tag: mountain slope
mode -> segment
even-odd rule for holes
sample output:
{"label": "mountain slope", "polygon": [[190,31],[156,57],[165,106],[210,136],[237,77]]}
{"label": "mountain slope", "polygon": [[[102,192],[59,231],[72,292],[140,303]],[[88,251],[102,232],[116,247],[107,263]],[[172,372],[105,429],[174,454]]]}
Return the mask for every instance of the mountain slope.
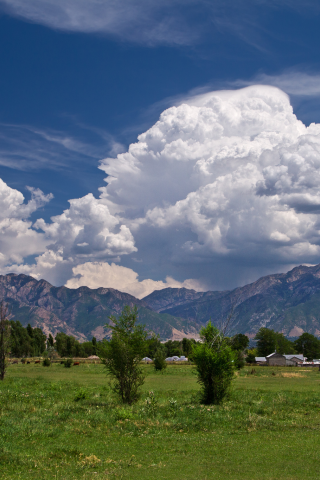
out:
{"label": "mountain slope", "polygon": [[151,310],[147,303],[130,295],[111,288],[100,288],[93,290],[86,287],[81,287],[77,289],[71,289],[64,287],[55,287],[44,280],[37,281],[32,276],[9,274],[0,277],[0,298],[10,305],[11,318],[18,320],[25,326],[29,323],[33,326],[39,326],[45,333],[54,335],[59,331],[63,331],[69,335],[73,335],[80,340],[90,339],[94,336],[99,339],[105,337],[108,331],[103,325],[109,323],[108,316],[113,315],[119,315],[125,305],[133,306],[137,304],[139,315],[139,322],[146,324],[147,328],[159,334],[161,338],[172,338],[178,330],[183,337],[186,333],[196,334],[197,326],[194,322],[177,318],[166,313],[160,314]]}
{"label": "mountain slope", "polygon": [[230,333],[246,333],[250,336],[254,335],[262,325],[282,332],[289,336],[298,336],[304,331],[320,336],[320,264],[313,267],[302,266],[297,267],[287,273],[270,275],[262,278],[251,284],[237,288],[232,291],[200,293],[198,298],[194,295],[198,293],[191,290],[189,295],[185,292],[178,292],[186,289],[168,289],[153,293],[143,299],[151,308],[201,324],[205,324],[210,318],[218,327],[227,318],[233,307],[233,316]]}

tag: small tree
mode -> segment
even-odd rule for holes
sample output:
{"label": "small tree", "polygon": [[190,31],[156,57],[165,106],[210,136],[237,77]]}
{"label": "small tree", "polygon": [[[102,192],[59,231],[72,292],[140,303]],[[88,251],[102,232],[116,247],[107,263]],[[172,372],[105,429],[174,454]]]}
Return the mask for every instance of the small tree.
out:
{"label": "small tree", "polygon": [[137,400],[139,396],[139,388],[144,382],[144,376],[140,366],[140,362],[145,355],[147,350],[147,337],[148,333],[145,329],[143,325],[137,325],[138,312],[136,307],[132,308],[125,306],[119,318],[112,316],[109,317],[114,326],[105,325],[112,329],[112,338],[108,341],[104,341],[99,345],[98,354],[106,366],[108,374],[114,379],[113,388],[114,392],[119,396],[123,403],[131,404]]}
{"label": "small tree", "polygon": [[240,333],[235,335],[230,339],[230,345],[233,351],[240,351],[244,352],[247,348],[249,345],[249,338],[244,334]]}
{"label": "small tree", "polygon": [[93,354],[93,355],[97,355],[96,354],[97,341],[95,337],[92,337]]}
{"label": "small tree", "polygon": [[162,371],[167,368],[166,357],[166,350],[164,346],[160,345],[156,352],[155,351],[154,363],[154,367],[156,371]]}
{"label": "small tree", "polygon": [[202,342],[193,346],[193,360],[196,366],[196,370],[198,378],[198,382],[201,386],[201,395],[203,403],[208,404],[220,404],[227,394],[231,386],[231,382],[234,376],[234,355],[223,334],[209,322],[206,327],[201,328],[200,335]]}
{"label": "small tree", "polygon": [[10,340],[10,325],[8,319],[8,306],[2,301],[0,304],[0,380],[4,380],[4,378],[7,366],[7,360],[6,358],[9,352]]}
{"label": "small tree", "polygon": [[253,349],[249,349],[247,353],[246,359],[245,359],[247,363],[255,363],[255,357],[259,356],[258,355],[258,350],[255,348],[251,348]]}

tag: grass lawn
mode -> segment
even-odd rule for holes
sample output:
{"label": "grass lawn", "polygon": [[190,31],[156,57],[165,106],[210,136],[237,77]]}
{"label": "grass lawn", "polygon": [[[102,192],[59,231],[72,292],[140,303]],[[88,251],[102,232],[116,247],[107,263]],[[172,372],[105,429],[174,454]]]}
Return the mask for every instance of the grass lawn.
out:
{"label": "grass lawn", "polygon": [[[221,407],[200,405],[197,400],[198,386],[190,365],[169,365],[164,374],[155,374],[152,365],[145,365],[146,380],[140,402],[132,407],[120,406],[112,396],[103,365],[85,364],[67,369],[63,365],[55,364],[48,367],[18,364],[9,366],[5,380],[0,385],[0,479],[128,479],[203,480],[207,479],[254,480],[319,480],[320,386],[320,372],[316,369],[255,367],[253,375],[251,367],[243,369],[236,377],[231,397]],[[151,389],[155,395],[155,402],[150,404],[145,401]]]}

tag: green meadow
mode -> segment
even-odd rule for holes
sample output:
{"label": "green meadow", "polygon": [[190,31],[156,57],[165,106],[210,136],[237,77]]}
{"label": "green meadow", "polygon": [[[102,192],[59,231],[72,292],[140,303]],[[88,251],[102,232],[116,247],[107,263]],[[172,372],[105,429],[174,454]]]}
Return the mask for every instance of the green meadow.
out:
{"label": "green meadow", "polygon": [[154,372],[152,365],[144,365],[146,377],[140,401],[131,407],[120,405],[112,394],[103,364],[83,364],[68,369],[58,363],[48,367],[18,364],[9,366],[5,380],[0,385],[0,479],[128,479],[203,480],[207,479],[254,480],[296,480],[319,479],[320,389],[320,372],[316,369],[256,367],[246,367],[236,376],[230,396],[222,406],[205,406],[200,404],[197,396],[199,389],[192,365],[169,365],[164,374]]}

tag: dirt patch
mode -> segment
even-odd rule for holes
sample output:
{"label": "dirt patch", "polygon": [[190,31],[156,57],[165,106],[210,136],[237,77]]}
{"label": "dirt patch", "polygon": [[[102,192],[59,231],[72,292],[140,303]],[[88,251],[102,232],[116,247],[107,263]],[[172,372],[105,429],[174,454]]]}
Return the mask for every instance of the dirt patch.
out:
{"label": "dirt patch", "polygon": [[290,337],[294,336],[293,337],[302,335],[304,332],[305,331],[301,328],[297,326],[294,326],[289,333],[289,337]]}

